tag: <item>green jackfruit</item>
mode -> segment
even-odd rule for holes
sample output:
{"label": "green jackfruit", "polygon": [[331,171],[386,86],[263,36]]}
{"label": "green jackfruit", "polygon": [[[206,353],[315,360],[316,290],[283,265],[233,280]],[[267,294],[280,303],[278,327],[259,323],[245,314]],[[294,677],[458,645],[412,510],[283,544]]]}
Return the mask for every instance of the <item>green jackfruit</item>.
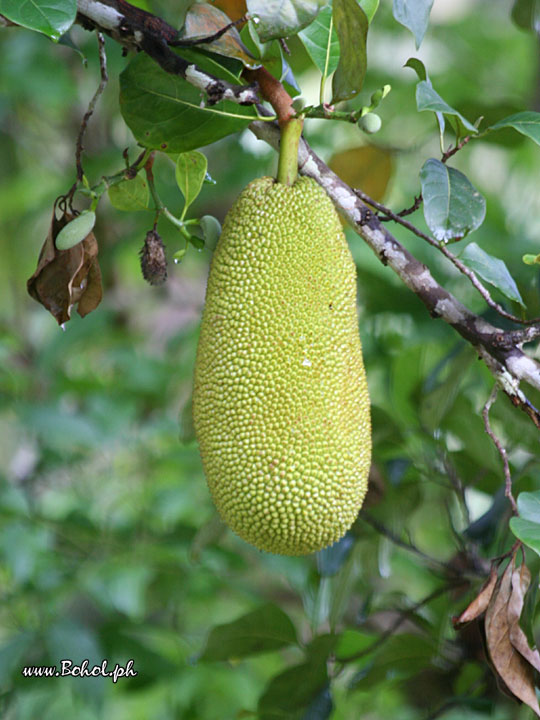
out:
{"label": "green jackfruit", "polygon": [[196,361],[193,402],[195,430],[210,491],[224,522],[243,539],[262,550],[285,555],[302,555],[322,549],[340,539],[354,522],[366,492],[371,450],[370,408],[356,315],[356,271],[335,208],[323,189],[312,179],[300,178],[291,187],[267,177],[249,183],[228,213],[211,265]]}

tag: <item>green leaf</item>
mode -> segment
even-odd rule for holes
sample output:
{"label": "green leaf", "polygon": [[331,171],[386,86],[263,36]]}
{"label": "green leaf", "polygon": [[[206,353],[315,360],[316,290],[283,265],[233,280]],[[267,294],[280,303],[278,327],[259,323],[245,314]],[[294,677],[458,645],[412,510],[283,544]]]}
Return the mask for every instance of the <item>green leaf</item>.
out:
{"label": "green leaf", "polygon": [[522,260],[525,264],[529,265],[540,264],[540,254],[535,255],[533,254],[526,254],[522,256]]}
{"label": "green leaf", "polygon": [[540,0],[515,0],[512,10],[511,15],[513,22],[519,27],[525,30],[531,30],[538,34],[540,31]]}
{"label": "green leaf", "polygon": [[417,74],[420,81],[426,81],[428,78],[426,69],[424,64],[419,58],[410,57],[404,65],[404,67],[408,67],[414,70]]}
{"label": "green leaf", "polygon": [[95,224],[96,216],[94,212],[89,210],[85,210],[63,227],[55,238],[55,245],[58,250],[67,250],[73,247],[83,240],[92,230]]}
{"label": "green leaf", "polygon": [[[256,116],[252,108],[225,101],[210,106],[202,103],[200,91],[180,77],[164,72],[147,54],[141,53],[132,59],[120,76],[120,104],[123,117],[139,143],[144,146],[170,152],[184,152],[206,145],[246,127]],[[183,50],[182,57],[197,64],[201,69],[230,82],[237,83],[237,78],[213,59],[196,52]]]}
{"label": "green leaf", "polygon": [[440,112],[446,115],[455,116],[464,128],[471,133],[478,133],[477,129],[456,110],[447,104],[432,87],[429,80],[424,80],[418,83],[416,91],[416,97],[417,107],[419,111],[427,111]]}
{"label": "green leaf", "polygon": [[352,98],[361,90],[367,67],[366,42],[369,22],[365,13],[355,0],[333,0],[333,18],[340,45],[340,56],[338,65],[333,77],[332,88],[333,94],[332,103]]}
{"label": "green leaf", "polygon": [[422,168],[420,174],[424,204],[424,214],[427,224],[437,240],[444,241],[463,236],[479,227],[484,220],[486,207],[485,199],[474,187],[463,173],[442,163],[435,159],[428,159]]}
{"label": "green leaf", "polygon": [[259,720],[307,720],[312,718],[307,712],[328,686],[328,679],[326,661],[336,642],[335,636],[326,635],[315,638],[307,650],[307,661],[301,664],[288,669],[272,678],[259,700],[257,716]]}
{"label": "green leaf", "polygon": [[201,153],[197,151],[182,153],[177,158],[175,173],[176,181],[185,199],[185,210],[189,207],[199,194],[205,178],[207,169],[207,158]]}
{"label": "green leaf", "polygon": [[461,260],[487,282],[491,284],[501,291],[505,296],[525,307],[525,306],[515,282],[508,270],[504,261],[490,255],[480,248],[476,243],[472,242],[465,249],[461,255]]}
{"label": "green leaf", "polygon": [[57,42],[60,38],[74,23],[77,11],[77,0],[0,0],[0,13],[13,22],[24,27],[44,34]]}
{"label": "green leaf", "polygon": [[294,35],[313,21],[321,9],[327,4],[327,0],[247,0],[247,8],[250,15],[256,20],[257,31],[261,41],[265,42],[269,40]]}
{"label": "green leaf", "polygon": [[365,13],[368,19],[368,21],[370,24],[379,6],[379,0],[359,0],[359,4]]}
{"label": "green leaf", "polygon": [[517,499],[517,504],[519,515],[523,519],[540,525],[540,491],[534,492],[524,492],[520,493]]}
{"label": "green leaf", "polygon": [[510,528],[515,536],[539,555],[540,555],[540,491],[534,492],[524,492],[520,493],[517,499],[517,505],[520,516],[511,518],[510,523]]}
{"label": "green leaf", "polygon": [[199,659],[205,661],[227,660],[239,658],[276,650],[297,643],[296,631],[289,617],[276,605],[267,604],[249,613],[230,623],[214,627],[210,633],[205,649]]}
{"label": "green leaf", "polygon": [[433,0],[393,0],[393,15],[396,20],[411,31],[415,38],[416,48],[419,48],[428,26],[430,10],[433,4]]}
{"label": "green leaf", "polygon": [[339,61],[340,51],[338,37],[334,26],[331,6],[327,6],[322,10],[311,24],[299,33],[299,37],[309,55],[320,72],[328,76],[336,70]]}
{"label": "green leaf", "polygon": [[29,649],[37,644],[37,639],[33,631],[24,631],[10,637],[0,646],[0,686],[5,688],[8,684],[11,676],[14,672],[20,673],[24,656]]}
{"label": "green leaf", "polygon": [[540,524],[535,523],[521,518],[513,517],[510,521],[510,528],[516,538],[540,555]]}
{"label": "green leaf", "polygon": [[149,191],[147,183],[140,175],[136,175],[133,179],[123,181],[115,185],[112,185],[108,190],[109,199],[112,205],[117,209],[123,211],[135,211],[148,209]]}
{"label": "green leaf", "polygon": [[540,113],[531,111],[525,111],[507,117],[488,128],[489,131],[495,130],[507,127],[511,127],[540,145]]}

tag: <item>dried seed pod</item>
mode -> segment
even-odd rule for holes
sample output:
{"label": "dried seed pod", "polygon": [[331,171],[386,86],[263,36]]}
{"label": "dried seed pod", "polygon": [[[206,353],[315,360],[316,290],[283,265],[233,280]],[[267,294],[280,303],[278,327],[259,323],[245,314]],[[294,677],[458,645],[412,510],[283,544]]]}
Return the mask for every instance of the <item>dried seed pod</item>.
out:
{"label": "dried seed pod", "polygon": [[145,280],[152,285],[161,285],[167,280],[167,262],[165,254],[165,247],[161,238],[156,230],[151,230],[146,235],[144,244],[140,252],[142,273]]}

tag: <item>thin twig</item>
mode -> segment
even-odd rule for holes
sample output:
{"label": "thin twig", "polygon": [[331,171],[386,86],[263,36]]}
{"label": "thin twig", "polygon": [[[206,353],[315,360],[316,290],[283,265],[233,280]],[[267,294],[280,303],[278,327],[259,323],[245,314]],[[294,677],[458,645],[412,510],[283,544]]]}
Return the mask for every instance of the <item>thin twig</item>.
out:
{"label": "thin twig", "polygon": [[433,567],[443,571],[447,574],[450,573],[455,574],[455,570],[443,562],[426,554],[418,548],[411,542],[406,542],[384,525],[365,511],[361,511],[359,517],[363,520],[380,534],[387,538],[394,544],[416,555]]}
{"label": "thin twig", "polygon": [[105,40],[102,32],[96,31],[98,43],[98,49],[100,65],[100,82],[93,96],[83,117],[76,142],[76,150],[75,157],[77,178],[67,195],[71,204],[72,199],[78,184],[82,181],[84,174],[82,163],[83,141],[89,120],[93,114],[98,100],[105,88],[108,82],[107,63],[107,58],[105,48]]}
{"label": "thin twig", "polygon": [[450,157],[451,157],[464,147],[470,140],[472,136],[467,136],[461,140],[457,145],[451,148],[444,152],[441,158],[441,163],[446,163]]}
{"label": "thin twig", "polygon": [[505,482],[505,496],[509,499],[512,509],[513,515],[517,516],[519,515],[516,503],[512,491],[512,480],[506,451],[502,444],[493,431],[489,421],[489,412],[498,394],[498,385],[496,384],[493,388],[489,397],[485,404],[482,413],[486,433],[488,434],[496,447],[501,457],[503,463]]}
{"label": "thin twig", "polygon": [[380,636],[364,649],[344,658],[339,658],[339,662],[348,662],[362,658],[377,649],[394,634],[408,617],[415,614],[418,610],[447,592],[455,588],[457,583],[453,582],[441,586],[431,593],[405,610],[401,611],[399,615],[386,631],[383,632]]}
{"label": "thin twig", "polygon": [[384,214],[389,218],[402,225],[440,251],[459,271],[467,277],[489,306],[502,316],[518,324],[524,324],[536,321],[527,321],[519,318],[506,311],[503,307],[493,300],[489,292],[485,287],[478,279],[475,273],[469,268],[457,257],[449,251],[447,247],[419,229],[411,223],[392,211],[388,208],[374,200],[361,190],[354,189],[355,194],[362,200]]}

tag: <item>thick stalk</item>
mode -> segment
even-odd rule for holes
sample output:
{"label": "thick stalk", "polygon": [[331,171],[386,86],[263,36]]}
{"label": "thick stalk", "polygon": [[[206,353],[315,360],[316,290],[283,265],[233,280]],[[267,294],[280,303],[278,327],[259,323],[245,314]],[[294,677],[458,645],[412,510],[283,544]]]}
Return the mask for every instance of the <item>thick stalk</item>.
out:
{"label": "thick stalk", "polygon": [[277,177],[277,181],[287,185],[292,186],[296,180],[298,172],[298,148],[303,126],[303,117],[289,119],[281,128],[281,133],[279,155]]}

